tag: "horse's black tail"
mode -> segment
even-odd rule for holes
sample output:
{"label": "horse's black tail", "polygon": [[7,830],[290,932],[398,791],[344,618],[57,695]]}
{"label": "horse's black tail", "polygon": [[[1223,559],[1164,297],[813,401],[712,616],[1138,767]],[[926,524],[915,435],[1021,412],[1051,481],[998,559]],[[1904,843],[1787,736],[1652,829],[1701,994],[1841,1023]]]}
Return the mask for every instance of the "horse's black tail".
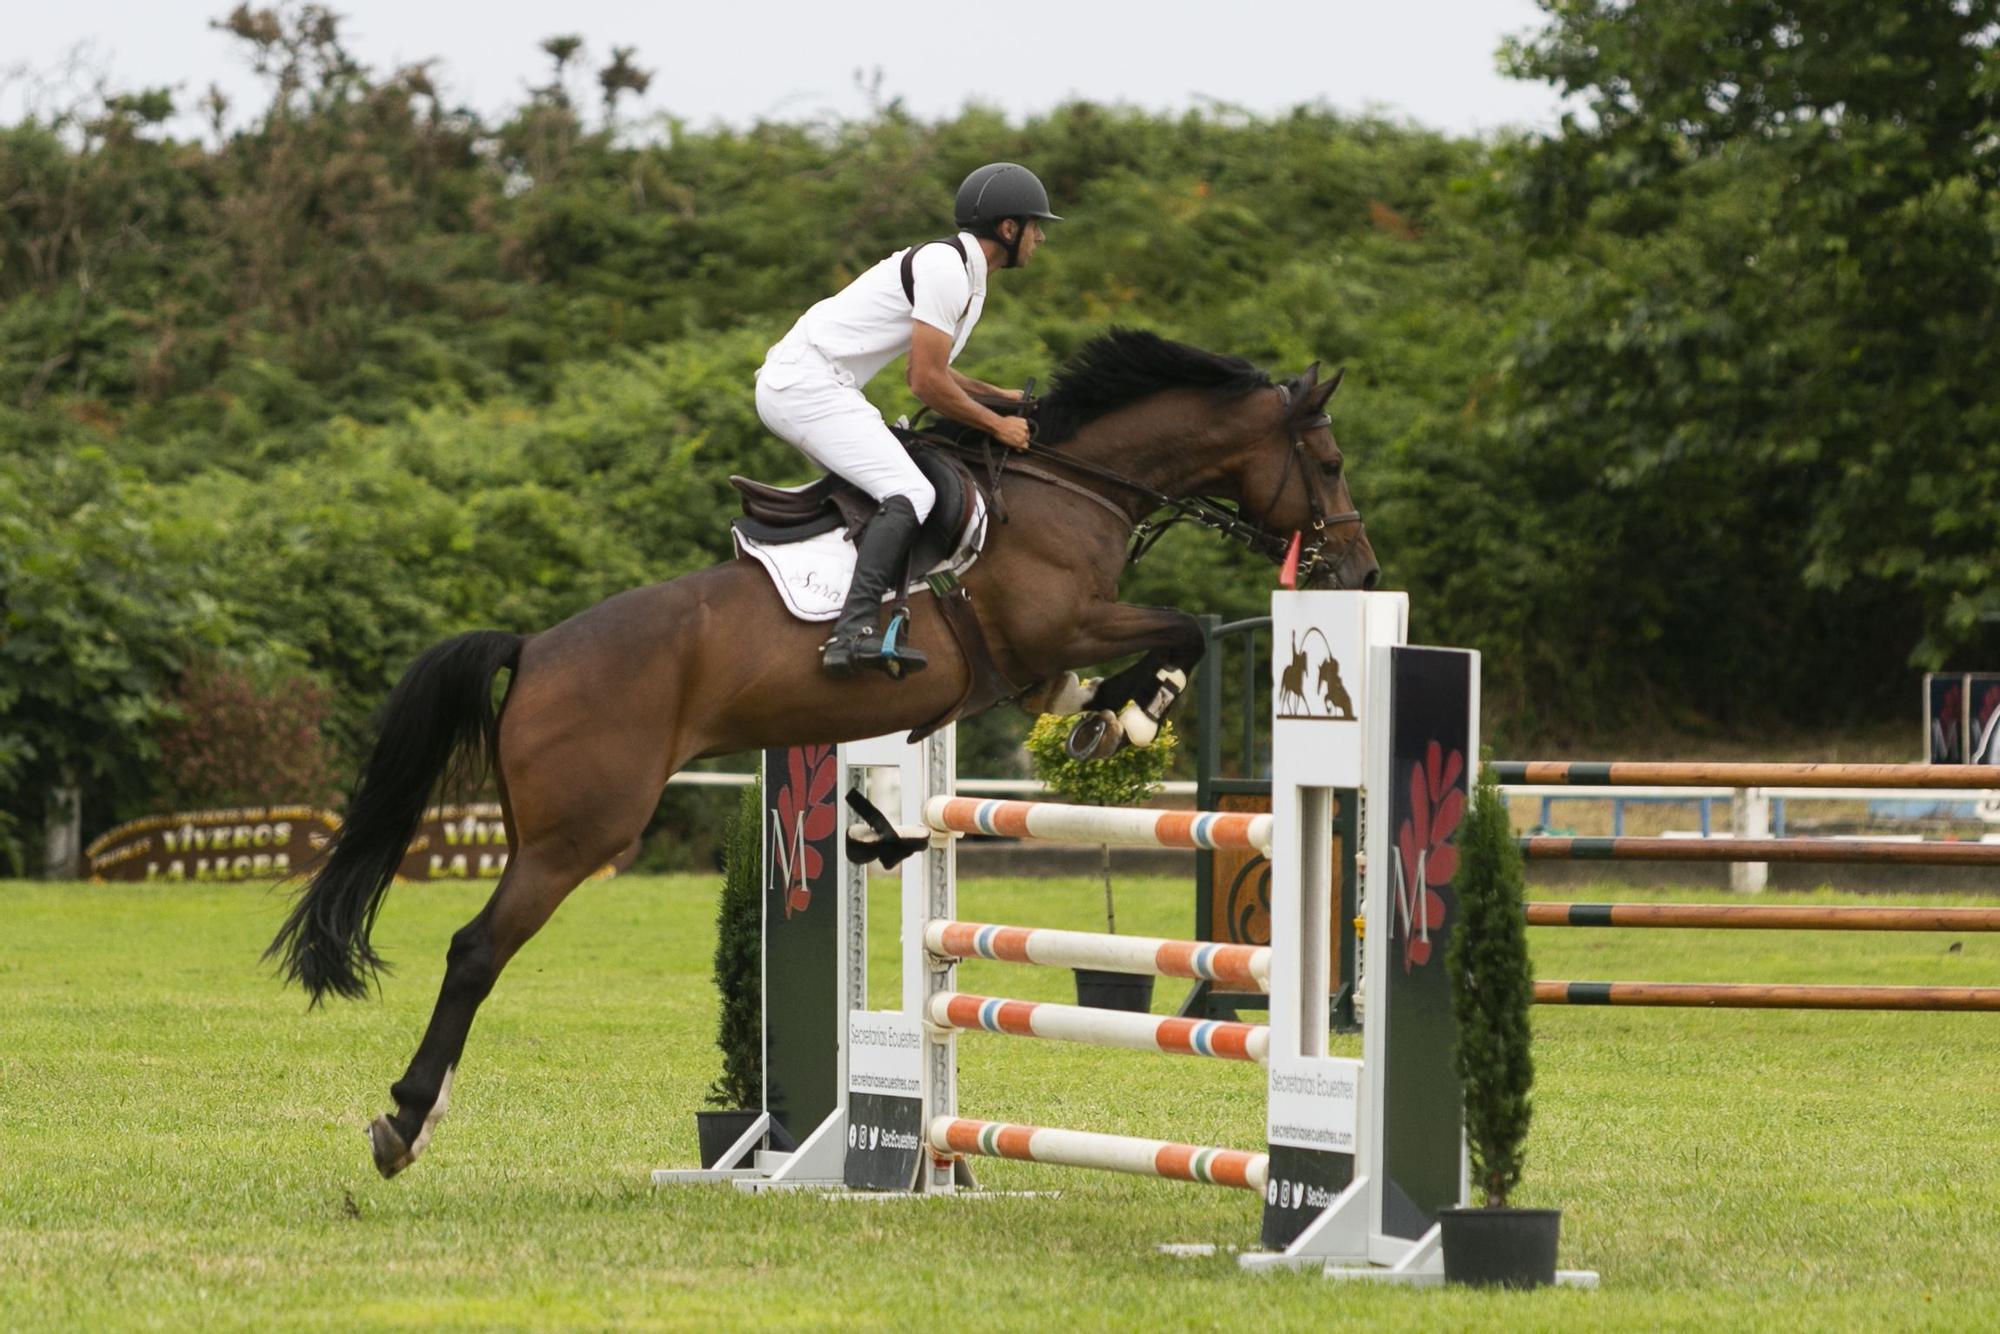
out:
{"label": "horse's black tail", "polygon": [[524,639],[510,632],[482,631],[458,635],[423,652],[393,689],[378,718],[378,739],[349,803],[344,822],[264,957],[278,957],[284,978],[300,983],[316,1006],[329,991],[346,998],[360,999],[383,962],[369,942],[373,922],[434,790],[457,764],[463,777],[477,777],[496,759],[498,720],[491,701],[493,679],[502,668],[515,669]]}

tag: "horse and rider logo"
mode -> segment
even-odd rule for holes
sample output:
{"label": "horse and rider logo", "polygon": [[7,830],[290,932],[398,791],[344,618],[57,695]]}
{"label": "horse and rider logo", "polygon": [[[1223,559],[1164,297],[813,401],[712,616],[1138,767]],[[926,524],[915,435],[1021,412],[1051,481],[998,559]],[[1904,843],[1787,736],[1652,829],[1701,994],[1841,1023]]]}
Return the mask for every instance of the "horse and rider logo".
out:
{"label": "horse and rider logo", "polygon": [[1276,716],[1285,719],[1355,720],[1355,714],[1352,699],[1342,679],[1340,667],[1325,636],[1318,627],[1308,627],[1303,636],[1293,633],[1289,660],[1280,675],[1277,685]]}

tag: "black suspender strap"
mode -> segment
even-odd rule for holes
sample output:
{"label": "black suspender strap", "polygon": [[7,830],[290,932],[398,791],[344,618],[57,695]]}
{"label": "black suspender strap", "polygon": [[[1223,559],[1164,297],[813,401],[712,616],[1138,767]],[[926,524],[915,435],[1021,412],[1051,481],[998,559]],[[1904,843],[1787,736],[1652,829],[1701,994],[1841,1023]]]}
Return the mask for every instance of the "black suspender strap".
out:
{"label": "black suspender strap", "polygon": [[956,235],[914,245],[906,251],[901,262],[901,283],[907,300],[914,306],[915,279],[914,262],[918,251],[928,245],[939,244],[949,245],[958,255],[962,263],[970,263],[963,242]]}

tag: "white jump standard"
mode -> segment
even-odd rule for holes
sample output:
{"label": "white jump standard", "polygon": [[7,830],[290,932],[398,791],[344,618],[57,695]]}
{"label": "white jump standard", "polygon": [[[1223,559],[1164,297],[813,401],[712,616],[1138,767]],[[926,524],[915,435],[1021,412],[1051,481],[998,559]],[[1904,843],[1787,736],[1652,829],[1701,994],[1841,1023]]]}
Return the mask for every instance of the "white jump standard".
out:
{"label": "white jump standard", "polygon": [[[851,1189],[949,1194],[971,1180],[964,1159],[985,1156],[1257,1190],[1264,1200],[1264,1253],[1242,1255],[1244,1268],[1315,1266],[1331,1276],[1441,1282],[1436,1211],[1467,1201],[1466,1164],[1442,953],[1456,913],[1441,852],[1448,844],[1478,756],[1477,655],[1454,650],[1403,649],[1408,605],[1402,594],[1282,593],[1273,595],[1272,813],[1128,810],[954,797],[955,741],[949,729],[908,746],[883,738],[840,749],[839,792],[862,792],[866,770],[895,769],[901,804],[896,821],[856,799],[862,825],[828,819],[824,861],[837,861],[844,1030],[838,1046],[843,1099],[776,1177],[825,1181],[833,1155],[845,1147],[840,1179]],[[1252,850],[1270,858],[1270,946],[1251,946],[1128,937],[963,921],[956,914],[956,845],[967,834],[1124,846]],[[966,1117],[959,1113],[956,1042],[969,1031],[1257,1064],[1265,1084],[1267,1153]],[[1269,1025],[1172,1018],[962,993],[956,966],[969,958],[1057,968],[1095,968],[1205,981],[1269,996]],[[1336,810],[1366,793],[1364,898],[1366,960],[1342,960],[1341,979],[1368,979],[1364,1061],[1328,1055],[1335,875],[1357,852],[1334,837]],[[865,1010],[865,865],[872,849],[910,857],[901,864],[901,1005],[893,1011]],[[766,895],[766,932],[814,911],[813,894]]]}

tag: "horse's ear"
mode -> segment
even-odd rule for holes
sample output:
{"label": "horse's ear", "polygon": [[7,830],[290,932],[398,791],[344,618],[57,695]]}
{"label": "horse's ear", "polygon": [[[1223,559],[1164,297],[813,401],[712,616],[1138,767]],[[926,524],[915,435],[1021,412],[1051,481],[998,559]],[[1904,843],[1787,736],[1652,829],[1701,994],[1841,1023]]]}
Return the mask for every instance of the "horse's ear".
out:
{"label": "horse's ear", "polygon": [[1321,363],[1316,360],[1306,368],[1300,378],[1300,385],[1302,389],[1310,389],[1317,385]]}
{"label": "horse's ear", "polygon": [[1323,412],[1326,404],[1337,391],[1345,376],[1345,367],[1340,367],[1328,381],[1311,387],[1309,392],[1305,395],[1302,406],[1305,411]]}

